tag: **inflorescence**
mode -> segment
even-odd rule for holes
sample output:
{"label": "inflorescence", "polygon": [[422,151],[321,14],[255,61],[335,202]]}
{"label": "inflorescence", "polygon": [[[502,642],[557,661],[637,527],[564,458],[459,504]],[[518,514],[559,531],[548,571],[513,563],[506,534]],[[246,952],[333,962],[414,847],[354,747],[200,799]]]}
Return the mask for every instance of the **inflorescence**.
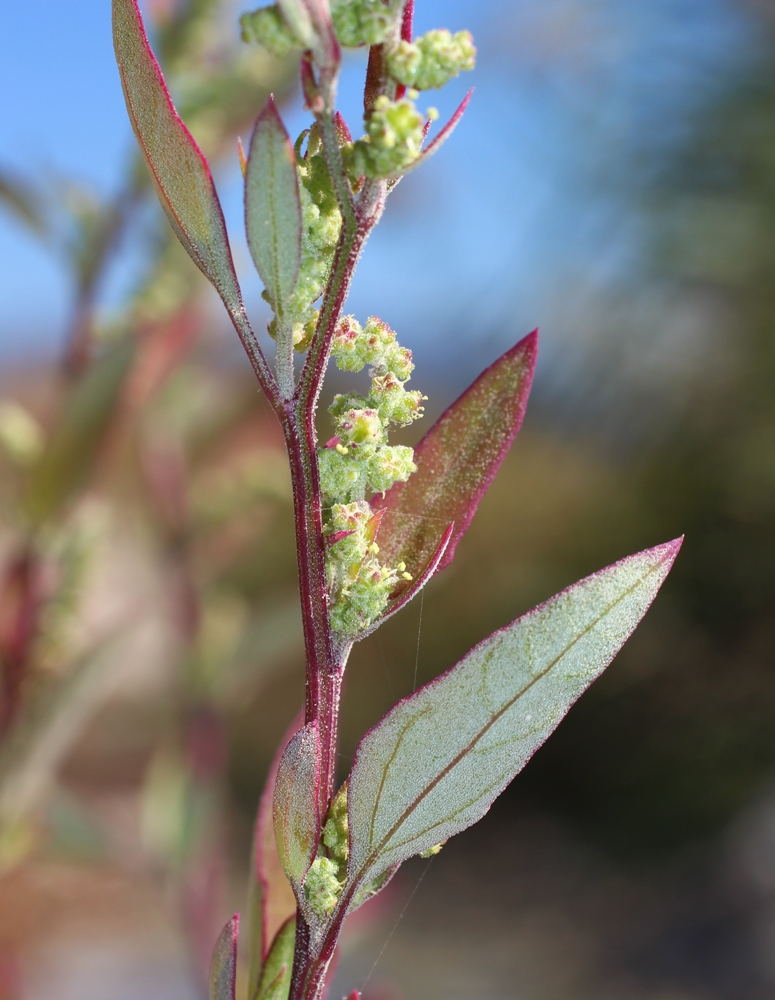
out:
{"label": "inflorescence", "polygon": [[330,408],[337,433],[319,453],[328,552],[327,565],[333,630],[351,638],[364,631],[382,612],[399,581],[411,579],[403,562],[394,568],[380,564],[377,537],[382,512],[373,510],[365,498],[366,492],[383,493],[396,482],[406,480],[416,468],[411,447],[388,444],[387,434],[390,424],[406,426],[423,415],[423,397],[420,392],[405,390],[413,368],[410,351],[400,346],[392,329],[377,317],[370,317],[363,328],[351,315],[339,321],[331,353],[342,371],[357,372],[368,366],[372,384],[368,396],[337,394]]}
{"label": "inflorescence", "polygon": [[[371,508],[366,495],[386,492],[394,483],[405,481],[415,469],[412,448],[387,443],[389,425],[406,426],[422,415],[422,394],[404,389],[412,371],[411,352],[397,344],[396,335],[383,321],[371,316],[363,329],[353,317],[344,317],[338,325],[331,352],[341,370],[355,373],[368,366],[372,384],[368,396],[352,394],[337,395],[330,409],[337,433],[319,453],[332,630],[347,640],[360,636],[381,616],[398,584],[411,579],[404,564],[385,566],[379,561],[378,531],[382,513]],[[420,90],[437,89],[474,64],[476,52],[469,32],[431,31],[411,42],[400,38],[402,0],[330,0],[331,18],[338,41],[344,47],[383,45],[387,78],[384,92],[372,102],[364,118],[365,135],[353,142],[342,121],[337,125],[343,166],[354,193],[367,179],[396,179],[420,156],[428,121],[438,116],[434,108],[421,115],[415,104]],[[342,226],[342,218],[316,123],[295,144],[302,214],[302,253],[299,279],[289,307],[294,347],[300,352],[309,348],[319,316],[315,304],[325,290]],[[279,58],[306,47],[283,16],[281,6],[272,5],[241,16],[243,39],[260,44]],[[325,866],[309,876],[313,884]],[[306,136],[306,152],[300,152]]]}

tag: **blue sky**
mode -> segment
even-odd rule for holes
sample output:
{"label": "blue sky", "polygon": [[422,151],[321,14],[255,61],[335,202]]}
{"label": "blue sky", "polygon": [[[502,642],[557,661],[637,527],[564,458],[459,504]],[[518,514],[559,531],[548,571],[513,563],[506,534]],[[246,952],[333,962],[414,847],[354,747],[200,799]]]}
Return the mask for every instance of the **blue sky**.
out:
{"label": "blue sky", "polygon": [[[574,295],[584,302],[630,260],[637,237],[638,218],[621,194],[621,179],[680,127],[682,116],[745,50],[747,32],[728,0],[418,0],[417,31],[440,25],[472,28],[481,54],[476,72],[428,100],[449,113],[471,83],[477,87],[468,114],[446,147],[429,165],[403,182],[367,249],[352,294],[350,308],[359,314],[378,313],[391,322],[418,354],[453,367],[473,350],[484,363],[539,323],[544,331],[544,352],[559,354],[573,335]],[[109,0],[68,0],[67,4],[20,4],[4,4],[0,10],[0,168],[47,183],[66,176],[108,193],[116,186],[123,158],[132,141],[111,49]],[[65,270],[30,236],[0,212],[0,356],[57,350],[67,312],[69,289]],[[236,169],[218,180],[238,257],[242,254],[239,179]],[[363,64],[357,55],[348,61],[342,84],[342,107],[356,125]],[[303,128],[305,117],[298,106],[287,110],[290,132]],[[132,266],[129,258],[119,266],[114,287]]]}

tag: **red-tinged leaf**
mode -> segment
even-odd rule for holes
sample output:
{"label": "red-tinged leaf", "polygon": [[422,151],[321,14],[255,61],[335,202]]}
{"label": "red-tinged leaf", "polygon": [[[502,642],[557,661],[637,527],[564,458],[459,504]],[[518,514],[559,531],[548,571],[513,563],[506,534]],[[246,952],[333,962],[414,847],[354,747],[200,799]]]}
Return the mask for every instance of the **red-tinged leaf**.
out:
{"label": "red-tinged leaf", "polygon": [[325,542],[329,548],[346,538],[352,536],[356,532],[353,530],[341,530],[325,536]]}
{"label": "red-tinged leaf", "polygon": [[337,134],[337,138],[340,146],[348,144],[352,142],[352,135],[348,125],[339,111],[337,111],[334,117],[334,122]]}
{"label": "red-tinged leaf", "polygon": [[302,710],[292,722],[279,745],[278,750],[269,771],[259,805],[254,836],[253,855],[253,877],[250,888],[251,903],[250,907],[251,917],[249,965],[249,986],[251,997],[258,986],[262,965],[266,959],[271,945],[279,930],[296,911],[296,900],[281,865],[276,842],[272,813],[272,802],[279,763],[286,746],[303,725],[304,715]]}
{"label": "red-tinged leaf", "polygon": [[[301,260],[302,220],[298,177],[293,147],[277,110],[272,96],[257,119],[251,141],[245,178],[245,213],[247,237],[253,259],[275,312],[282,324],[288,302],[297,284]],[[290,336],[290,328],[285,333]]]}
{"label": "red-tinged leaf", "polygon": [[273,818],[279,856],[286,875],[293,885],[300,886],[315,856],[320,836],[321,822],[318,805],[319,799],[321,756],[320,738],[317,723],[313,721],[298,731],[285,748],[279,764],[273,798]]}
{"label": "red-tinged leaf", "polygon": [[437,570],[446,550],[455,528],[454,521],[444,533],[435,552],[420,574],[398,591],[397,595],[391,600],[382,616],[367,629],[359,638],[364,638],[378,628],[387,619],[399,611],[415,597],[429,581]]}
{"label": "red-tinged leaf", "polygon": [[407,166],[403,168],[393,176],[398,179],[418,168],[440,149],[450,136],[460,121],[470,101],[473,92],[473,88],[468,92],[459,106],[447,123],[429,145]]}
{"label": "red-tinged leaf", "polygon": [[537,346],[537,332],[522,340],[482,373],[479,377],[444,413],[415,448],[416,472],[404,483],[396,483],[385,496],[373,499],[373,506],[387,506],[388,512],[382,523],[379,540],[382,561],[389,565],[404,561],[413,573],[431,561],[450,522],[454,521],[454,528],[437,569],[442,569],[451,562],[457,545],[467,529],[483,496],[495,475],[522,423],[535,365]]}
{"label": "red-tinged leaf", "polygon": [[481,642],[450,670],[400,702],[362,739],[357,749],[348,785],[350,852],[347,884],[340,905],[346,907],[368,881],[412,855],[426,851],[476,822],[550,735],[580,695],[603,672],[645,614],[673,564],[682,542],[678,539],[628,557],[575,584]]}
{"label": "red-tinged leaf", "polygon": [[235,990],[237,959],[237,945],[239,925],[239,914],[236,914],[225,926],[216,944],[212,958],[210,976],[210,1000],[235,1000]]}
{"label": "red-tinged leaf", "polygon": [[150,48],[136,0],[113,0],[113,34],[115,51],[130,120],[144,154],[163,207],[181,243],[197,265],[214,286],[232,315],[241,315],[243,307],[221,207],[207,162],[198,146],[174,108],[160,68]]}
{"label": "red-tinged leaf", "polygon": [[377,537],[383,519],[387,511],[386,508],[380,508],[373,513],[366,524],[364,533],[366,540],[370,543],[374,543]]}

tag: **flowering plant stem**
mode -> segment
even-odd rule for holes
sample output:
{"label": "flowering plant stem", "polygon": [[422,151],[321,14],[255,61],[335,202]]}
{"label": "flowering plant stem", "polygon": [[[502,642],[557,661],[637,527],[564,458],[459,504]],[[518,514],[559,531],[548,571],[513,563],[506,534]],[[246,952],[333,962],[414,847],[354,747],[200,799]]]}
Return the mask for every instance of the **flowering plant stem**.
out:
{"label": "flowering plant stem", "polygon": [[[302,89],[314,124],[292,145],[272,99],[258,116],[244,167],[247,240],[274,317],[267,330],[277,343],[273,372],[247,318],[232,260],[223,217],[207,163],[175,111],[145,35],[136,0],[113,0],[115,43],[129,114],[177,237],[222,297],[258,380],[283,428],[292,479],[300,598],[306,657],[304,721],[281,749],[258,814],[254,878],[261,891],[261,930],[251,932],[248,1000],[319,1000],[346,915],[382,889],[405,859],[436,853],[447,839],[478,820],[614,656],[644,614],[676,557],[678,540],[641,552],[594,574],[488,637],[443,675],[401,701],[360,741],[349,778],[335,790],[339,704],[345,666],[352,647],[405,605],[450,559],[522,423],[535,362],[536,334],[527,336],[484,371],[413,449],[386,443],[390,424],[407,425],[422,415],[422,394],[404,389],[413,369],[411,354],[382,319],[341,316],[359,257],[394,185],[440,147],[460,120],[468,98],[431,143],[423,146],[435,111],[422,116],[414,105],[419,89],[437,88],[473,64],[475,52],[469,32],[432,31],[412,42],[413,0],[283,0],[242,17],[244,36],[281,56],[299,49]],[[370,48],[364,93],[364,137],[355,141],[335,107],[341,45]],[[315,415],[330,358],[344,371],[369,370],[369,395],[339,394],[329,408],[337,433],[320,448]],[[213,956],[211,1000],[235,1000],[237,917],[223,931]],[[297,382],[293,352],[307,353]]]}

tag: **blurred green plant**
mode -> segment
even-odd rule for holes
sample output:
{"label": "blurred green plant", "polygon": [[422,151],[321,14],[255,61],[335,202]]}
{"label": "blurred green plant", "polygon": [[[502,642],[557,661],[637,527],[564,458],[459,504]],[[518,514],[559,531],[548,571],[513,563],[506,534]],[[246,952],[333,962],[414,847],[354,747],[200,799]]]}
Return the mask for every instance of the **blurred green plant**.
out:
{"label": "blurred green plant", "polygon": [[[289,486],[277,436],[256,413],[251,391],[211,367],[203,337],[204,283],[192,270],[164,222],[149,224],[139,209],[153,191],[140,157],[132,156],[114,196],[102,199],[75,180],[59,179],[47,190],[0,170],[0,204],[66,265],[71,276],[73,305],[65,332],[61,369],[4,383],[0,413],[0,874],[63,841],[62,817],[76,812],[82,835],[122,863],[121,841],[106,821],[57,784],[61,767],[107,701],[132,687],[138,661],[166,677],[155,733],[146,740],[147,774],[143,827],[147,870],[163,873],[180,900],[195,961],[209,950],[224,890],[226,718],[252,699],[271,672],[300,656],[301,636],[293,608],[293,563],[270,539],[290,537]],[[272,91],[281,98],[292,80],[289,63],[244,48],[223,2],[151,4],[155,38],[175,94],[211,160],[237,159],[236,135]],[[142,242],[144,270],[127,297],[108,313],[101,306],[103,287],[120,250],[129,241]]]}

